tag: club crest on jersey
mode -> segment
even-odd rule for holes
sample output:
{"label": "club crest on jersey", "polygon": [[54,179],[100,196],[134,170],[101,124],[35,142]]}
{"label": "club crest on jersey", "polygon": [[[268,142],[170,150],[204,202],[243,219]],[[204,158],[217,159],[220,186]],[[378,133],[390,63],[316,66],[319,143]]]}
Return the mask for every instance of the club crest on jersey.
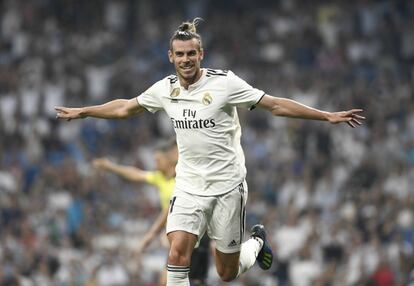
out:
{"label": "club crest on jersey", "polygon": [[212,99],[211,95],[207,92],[206,92],[203,97],[202,102],[205,105],[210,105],[212,103]]}
{"label": "club crest on jersey", "polygon": [[175,98],[176,97],[180,94],[180,88],[174,88],[171,93],[170,96],[171,97]]}

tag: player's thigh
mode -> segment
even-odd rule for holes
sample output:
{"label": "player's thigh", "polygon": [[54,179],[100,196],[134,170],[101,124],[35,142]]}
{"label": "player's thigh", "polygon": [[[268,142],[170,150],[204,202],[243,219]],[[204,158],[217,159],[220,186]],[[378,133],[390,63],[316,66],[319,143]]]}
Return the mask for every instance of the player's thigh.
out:
{"label": "player's thigh", "polygon": [[241,184],[231,191],[223,195],[218,198],[210,221],[208,223],[208,232],[211,239],[215,241],[216,245],[216,249],[223,253],[234,253],[240,251],[242,241],[244,233],[245,219],[245,208],[247,193],[245,187]]}
{"label": "player's thigh", "polygon": [[200,204],[200,198],[191,194],[180,191],[176,191],[171,201],[167,220],[166,229],[167,234],[176,231],[183,231],[191,233],[197,236],[201,235],[205,231],[206,225],[206,220],[203,207]]}

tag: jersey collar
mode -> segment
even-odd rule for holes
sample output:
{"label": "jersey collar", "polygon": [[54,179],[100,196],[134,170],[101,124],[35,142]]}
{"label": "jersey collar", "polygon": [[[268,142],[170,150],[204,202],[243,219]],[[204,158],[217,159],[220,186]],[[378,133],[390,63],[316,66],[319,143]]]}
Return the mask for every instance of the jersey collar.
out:
{"label": "jersey collar", "polygon": [[195,82],[194,83],[189,85],[188,88],[188,90],[196,88],[201,85],[201,84],[205,77],[206,73],[207,70],[203,68],[201,68],[201,75],[199,79]]}

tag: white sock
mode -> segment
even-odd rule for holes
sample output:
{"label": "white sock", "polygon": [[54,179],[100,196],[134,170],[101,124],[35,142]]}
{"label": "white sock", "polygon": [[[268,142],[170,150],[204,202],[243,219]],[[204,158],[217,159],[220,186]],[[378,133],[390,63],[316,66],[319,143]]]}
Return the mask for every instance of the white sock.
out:
{"label": "white sock", "polygon": [[189,270],[189,266],[179,266],[167,265],[167,286],[188,286],[190,285],[188,276]]}
{"label": "white sock", "polygon": [[257,237],[253,238],[251,238],[243,243],[242,242],[239,261],[239,269],[237,277],[238,277],[243,273],[245,272],[254,265],[257,256],[261,249],[263,245],[263,240]]}

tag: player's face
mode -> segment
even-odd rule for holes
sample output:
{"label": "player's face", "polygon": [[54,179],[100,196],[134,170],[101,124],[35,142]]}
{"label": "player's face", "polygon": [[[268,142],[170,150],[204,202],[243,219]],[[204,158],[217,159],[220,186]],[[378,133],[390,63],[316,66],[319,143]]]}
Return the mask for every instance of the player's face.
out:
{"label": "player's face", "polygon": [[172,42],[172,50],[169,50],[168,53],[170,62],[174,64],[177,74],[181,81],[190,84],[198,80],[201,75],[200,66],[204,54],[197,39],[194,38],[190,40],[177,40],[177,39]]}

